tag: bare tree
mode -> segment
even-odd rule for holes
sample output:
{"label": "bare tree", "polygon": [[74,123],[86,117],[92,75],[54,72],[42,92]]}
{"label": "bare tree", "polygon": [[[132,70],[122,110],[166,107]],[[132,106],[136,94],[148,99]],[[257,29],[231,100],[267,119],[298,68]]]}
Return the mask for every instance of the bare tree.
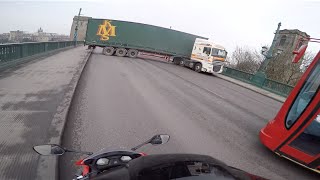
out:
{"label": "bare tree", "polygon": [[301,68],[302,72],[306,72],[305,71],[309,66],[313,60],[315,56],[315,54],[310,51],[306,51],[302,59],[302,63],[300,67],[300,70]]}
{"label": "bare tree", "polygon": [[234,65],[230,57],[228,56],[227,56],[225,61],[225,65],[228,67],[234,68],[233,67]]}
{"label": "bare tree", "polygon": [[[292,63],[293,54],[291,49],[286,49],[285,51],[271,59],[267,67],[266,72],[267,78],[287,84],[294,86],[298,81],[303,73],[312,61],[314,57],[312,53],[307,51],[301,60],[297,63]],[[250,49],[245,47],[241,47],[237,46],[231,56],[226,59],[227,66],[233,68],[250,73],[256,73],[260,66],[264,58],[260,53],[255,50]]]}
{"label": "bare tree", "polygon": [[300,67],[302,63],[302,61],[301,61],[297,63],[292,63],[292,60],[293,56],[292,52],[288,50],[289,51],[283,51],[282,53],[271,59],[267,67],[266,73],[268,78],[274,80],[287,84],[291,85],[295,85],[300,78],[303,73],[302,69]]}
{"label": "bare tree", "polygon": [[259,52],[255,51],[257,50],[252,50],[248,48],[244,47],[239,47],[237,46],[235,50],[227,61],[229,62],[229,66],[236,69],[250,73],[255,73],[258,69],[262,61],[262,57]]}

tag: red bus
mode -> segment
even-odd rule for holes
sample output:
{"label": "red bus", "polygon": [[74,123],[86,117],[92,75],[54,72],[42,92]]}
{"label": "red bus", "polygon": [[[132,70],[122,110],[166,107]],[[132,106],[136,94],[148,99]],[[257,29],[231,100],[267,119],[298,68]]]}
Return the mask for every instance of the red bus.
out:
{"label": "red bus", "polygon": [[[280,156],[288,159],[316,172],[320,173],[320,90],[319,92],[320,84],[320,50],[315,58],[285,101],[275,118],[268,123],[260,132],[260,142],[268,148]],[[301,58],[305,51],[306,47],[301,47],[294,60],[297,61]]]}

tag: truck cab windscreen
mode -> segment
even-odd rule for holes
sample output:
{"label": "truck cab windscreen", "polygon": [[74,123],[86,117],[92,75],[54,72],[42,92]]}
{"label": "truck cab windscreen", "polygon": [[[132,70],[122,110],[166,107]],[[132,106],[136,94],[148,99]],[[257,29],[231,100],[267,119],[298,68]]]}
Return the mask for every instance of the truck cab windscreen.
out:
{"label": "truck cab windscreen", "polygon": [[225,50],[218,49],[214,48],[212,48],[212,52],[211,55],[214,56],[222,57],[226,57],[227,53]]}

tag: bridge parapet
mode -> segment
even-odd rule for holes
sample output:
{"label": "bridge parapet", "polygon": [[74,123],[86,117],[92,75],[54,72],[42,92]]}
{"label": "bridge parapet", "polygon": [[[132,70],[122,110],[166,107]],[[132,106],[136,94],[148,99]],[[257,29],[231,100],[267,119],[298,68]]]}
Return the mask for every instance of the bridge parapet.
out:
{"label": "bridge parapet", "polygon": [[[9,65],[14,65],[22,61],[26,58],[29,58],[33,56],[37,56],[56,50],[73,46],[75,42],[71,41],[60,41],[58,42],[38,42],[24,43],[0,44],[0,70],[2,66],[3,67],[7,67]],[[82,42],[77,42],[80,43]]]}

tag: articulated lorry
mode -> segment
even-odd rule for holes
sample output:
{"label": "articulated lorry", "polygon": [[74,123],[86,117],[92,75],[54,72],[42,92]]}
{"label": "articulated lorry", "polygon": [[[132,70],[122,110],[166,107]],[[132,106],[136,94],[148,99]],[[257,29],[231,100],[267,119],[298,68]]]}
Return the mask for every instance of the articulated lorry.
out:
{"label": "articulated lorry", "polygon": [[186,33],[174,30],[156,26],[138,23],[124,21],[103,19],[89,19],[86,33],[85,44],[93,48],[97,46],[103,48],[102,53],[109,56],[115,55],[122,57],[127,56],[131,58],[135,58],[140,54],[145,54],[152,56],[164,57],[170,62],[179,65],[188,67],[197,72],[218,73],[222,72],[227,52],[224,47],[209,41],[207,38]]}

